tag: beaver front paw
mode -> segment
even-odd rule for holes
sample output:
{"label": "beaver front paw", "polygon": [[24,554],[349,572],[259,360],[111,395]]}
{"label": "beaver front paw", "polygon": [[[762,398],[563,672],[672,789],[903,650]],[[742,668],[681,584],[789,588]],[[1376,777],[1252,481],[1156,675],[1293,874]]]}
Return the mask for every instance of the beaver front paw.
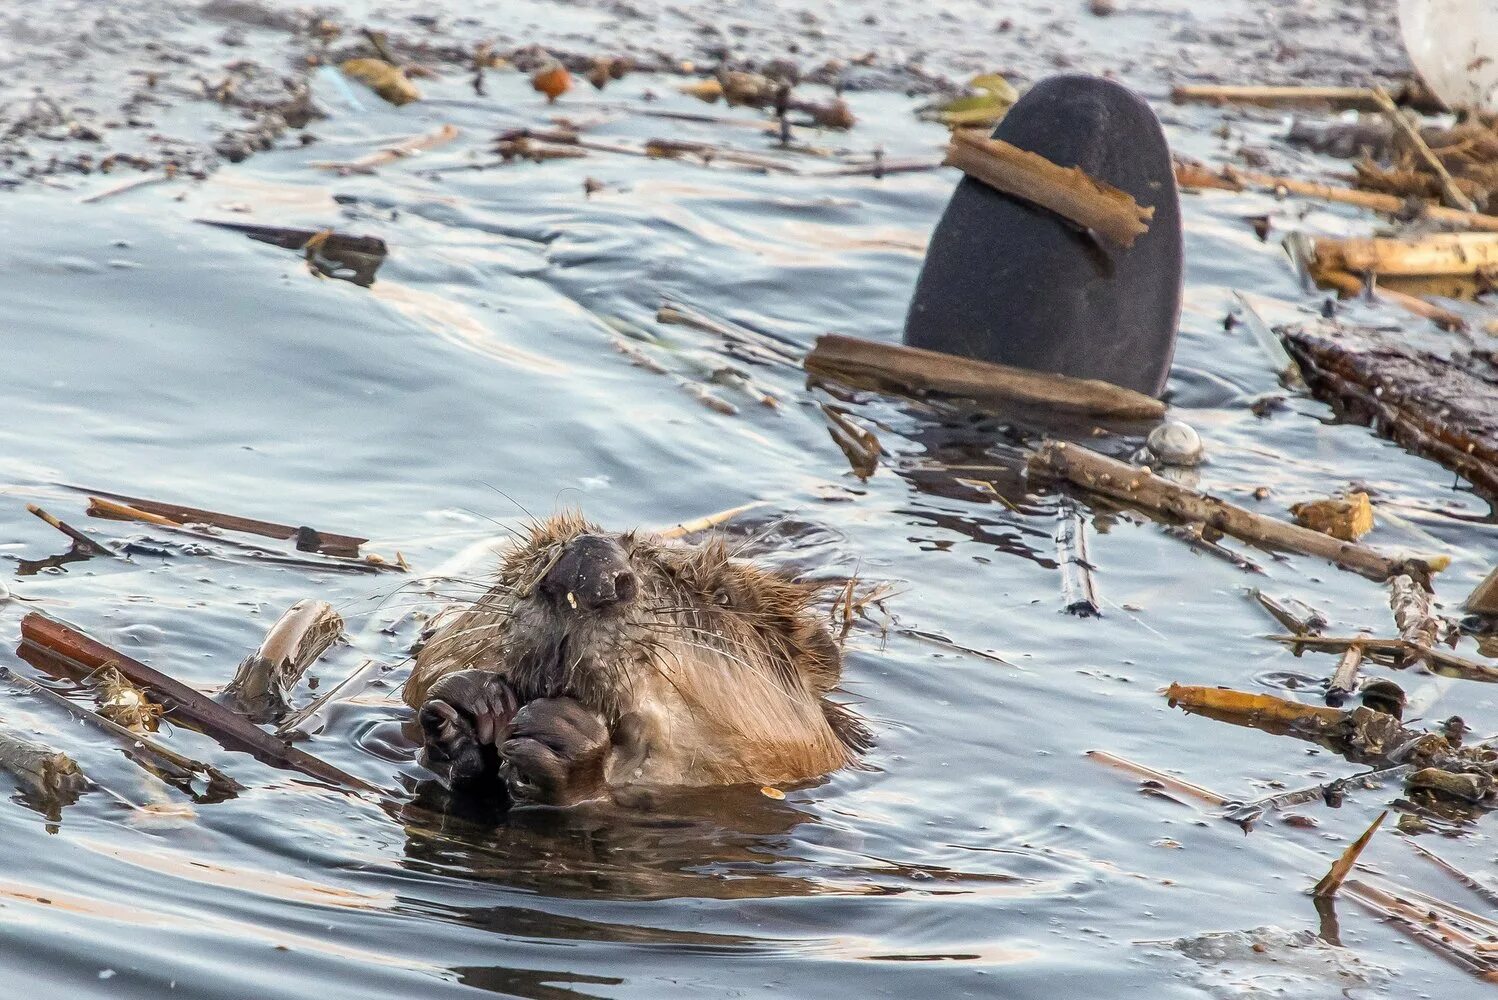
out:
{"label": "beaver front paw", "polygon": [[605,793],[604,770],[610,748],[610,736],[601,717],[572,698],[543,698],[527,703],[513,719],[510,736],[499,748],[500,774],[514,802],[563,806],[599,797]]}
{"label": "beaver front paw", "polygon": [[467,670],[446,675],[432,686],[417,716],[425,736],[419,762],[444,779],[453,790],[467,790],[494,784],[498,779],[499,757],[496,746],[508,736],[511,722],[518,708],[518,700],[509,683],[493,671]]}

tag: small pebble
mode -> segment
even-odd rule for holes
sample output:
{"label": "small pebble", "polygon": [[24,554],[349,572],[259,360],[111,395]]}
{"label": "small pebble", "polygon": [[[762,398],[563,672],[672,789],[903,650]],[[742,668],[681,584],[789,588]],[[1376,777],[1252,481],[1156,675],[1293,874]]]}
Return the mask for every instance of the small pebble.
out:
{"label": "small pebble", "polygon": [[1168,421],[1152,430],[1146,441],[1146,450],[1153,459],[1165,465],[1192,466],[1200,464],[1204,457],[1203,444],[1197,432],[1189,425],[1179,421]]}

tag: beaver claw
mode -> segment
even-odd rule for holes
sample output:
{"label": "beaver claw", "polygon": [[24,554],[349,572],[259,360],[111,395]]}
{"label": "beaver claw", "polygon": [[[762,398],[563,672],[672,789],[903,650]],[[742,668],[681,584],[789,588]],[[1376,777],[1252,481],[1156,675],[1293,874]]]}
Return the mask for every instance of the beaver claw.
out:
{"label": "beaver claw", "polygon": [[499,757],[496,745],[508,737],[511,722],[518,708],[518,699],[507,681],[492,671],[466,670],[447,675],[434,684],[417,715],[425,737],[419,760],[427,768],[445,779],[448,786],[456,790],[494,783],[498,779]]}
{"label": "beaver claw", "polygon": [[544,698],[527,703],[513,719],[510,735],[500,748],[499,773],[514,802],[565,806],[603,795],[605,791],[604,770],[611,742],[602,718],[572,698]]}

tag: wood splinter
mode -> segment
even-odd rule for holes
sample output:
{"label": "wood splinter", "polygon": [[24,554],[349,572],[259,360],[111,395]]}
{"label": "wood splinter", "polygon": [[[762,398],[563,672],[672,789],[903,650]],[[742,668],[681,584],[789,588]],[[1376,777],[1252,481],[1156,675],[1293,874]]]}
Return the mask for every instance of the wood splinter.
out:
{"label": "wood splinter", "polygon": [[1139,205],[1130,194],[1098,181],[1076,167],[1063,168],[1041,156],[999,140],[960,130],[953,133],[944,162],[994,189],[1049,210],[1114,244],[1127,248],[1132,246],[1137,238],[1147,232],[1155,209]]}
{"label": "wood splinter", "polygon": [[287,710],[289,693],[316,659],[322,655],[343,632],[343,620],[328,602],[317,600],[304,600],[296,603],[272,627],[257,650],[242,661],[234,677],[223,691],[245,714],[257,719],[281,715]]}

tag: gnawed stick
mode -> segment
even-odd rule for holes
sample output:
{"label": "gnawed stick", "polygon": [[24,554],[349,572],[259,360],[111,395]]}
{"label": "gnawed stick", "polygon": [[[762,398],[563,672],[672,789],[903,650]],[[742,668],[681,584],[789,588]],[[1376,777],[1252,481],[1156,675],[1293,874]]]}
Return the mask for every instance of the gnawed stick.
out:
{"label": "gnawed stick", "polygon": [[1096,617],[1102,614],[1096,591],[1093,570],[1088,553],[1086,524],[1073,503],[1064,498],[1058,509],[1054,539],[1062,580],[1063,610],[1079,617]]}
{"label": "gnawed stick", "polygon": [[310,599],[297,602],[274,624],[257,650],[241,662],[234,677],[223,691],[241,710],[252,718],[261,719],[281,714],[287,710],[289,693],[310,666],[343,632],[344,623],[330,603]]}
{"label": "gnawed stick", "polygon": [[1218,173],[1200,165],[1178,163],[1176,167],[1177,182],[1184,189],[1220,189],[1238,191],[1251,187],[1275,195],[1284,194],[1356,206],[1397,217],[1419,214],[1433,221],[1474,230],[1498,231],[1498,216],[1452,209],[1419,199],[1405,199],[1381,193],[1242,170],[1226,164]]}
{"label": "gnawed stick", "polygon": [[656,315],[657,322],[670,325],[680,325],[712,334],[722,339],[731,350],[735,348],[749,356],[745,360],[756,360],[774,364],[800,365],[802,357],[794,348],[776,339],[738,324],[729,323],[707,315],[700,310],[668,300],[661,303]]}
{"label": "gnawed stick", "polygon": [[1085,753],[1091,759],[1142,778],[1147,782],[1154,782],[1166,791],[1175,793],[1208,805],[1221,807],[1230,804],[1231,800],[1213,791],[1165,773],[1104,751],[1092,750]]}
{"label": "gnawed stick", "polygon": [[1363,645],[1351,643],[1343,653],[1330,679],[1325,696],[1325,702],[1328,706],[1339,707],[1357,690],[1357,675],[1363,659]]}
{"label": "gnawed stick", "polygon": [[283,739],[290,740],[300,737],[315,735],[327,723],[322,717],[325,710],[337,700],[355,696],[384,671],[385,665],[374,659],[366,659],[357,669],[310,703],[288,716],[277,725],[274,734]]}
{"label": "gnawed stick", "polygon": [[920,397],[933,392],[995,406],[1034,406],[1088,417],[1146,421],[1163,419],[1165,404],[1149,396],[1101,381],[1026,370],[917,348],[830,334],[821,337],[803,363],[808,373],[856,387]]}
{"label": "gnawed stick", "polygon": [[823,402],[821,409],[828,426],[829,433],[833,441],[845,455],[853,472],[860,480],[867,480],[876,472],[882,451],[877,435],[861,425],[840,408]]}
{"label": "gnawed stick", "polygon": [[1098,181],[1076,167],[1063,168],[1041,156],[995,139],[960,130],[954,132],[944,162],[994,189],[1053,212],[1119,246],[1131,247],[1137,238],[1147,232],[1155,208],[1140,206],[1130,194]]}
{"label": "gnawed stick", "polygon": [[1272,107],[1329,106],[1341,110],[1376,110],[1378,106],[1373,90],[1366,87],[1322,86],[1242,85],[1178,85],[1171,89],[1172,102],[1234,103]]}
{"label": "gnawed stick", "polygon": [[184,755],[141,733],[135,732],[39,683],[0,664],[0,676],[27,693],[36,695],[119,740],[125,755],[144,768],[184,791],[198,797],[191,784],[195,779],[207,783],[201,798],[216,801],[234,796],[245,787],[214,766]]}
{"label": "gnawed stick", "polygon": [[1332,865],[1327,873],[1312,890],[1312,894],[1319,898],[1328,898],[1335,896],[1357,863],[1358,859],[1377,830],[1388,815],[1388,810],[1383,810],[1362,835],[1354,841]]}
{"label": "gnawed stick", "polygon": [[0,728],[0,769],[14,777],[20,788],[39,801],[55,805],[68,805],[75,801],[87,787],[88,781],[71,757],[66,754],[22,738]]}
{"label": "gnawed stick", "polygon": [[246,752],[271,765],[298,771],[311,777],[355,791],[381,793],[377,787],[263,731],[249,721],[192,688],[101,643],[65,623],[33,611],[21,620],[22,641],[43,649],[86,670],[96,670],[110,664],[135,683],[154,692],[162,702],[174,704],[168,715],[192,724],[230,750]]}
{"label": "gnawed stick", "polygon": [[1394,127],[1396,133],[1408,148],[1436,178],[1444,201],[1451,208],[1471,212],[1477,208],[1472,200],[1458,189],[1453,179],[1439,158],[1432,152],[1419,132],[1382,87],[1375,87],[1372,92],[1379,108]]}
{"label": "gnawed stick", "polygon": [[1288,522],[1276,520],[1208,495],[1186,489],[1144,468],[1137,468],[1072,443],[1048,440],[1030,457],[1027,468],[1031,475],[1062,479],[1090,491],[1188,521],[1200,522],[1227,534],[1273,548],[1288,550],[1322,558],[1376,580],[1383,580],[1406,571],[1412,565],[1427,575],[1445,567],[1447,560],[1406,556],[1388,556],[1366,546],[1337,539]]}
{"label": "gnawed stick", "polygon": [[1322,265],[1316,258],[1309,262],[1306,274],[1317,286],[1336,290],[1341,298],[1353,298],[1365,294],[1400,307],[1413,314],[1433,322],[1442,329],[1454,331],[1466,330],[1467,324],[1463,317],[1426,299],[1374,283],[1368,283],[1353,273]]}
{"label": "gnawed stick", "polygon": [[[134,508],[164,517],[181,525],[196,523],[207,524],[224,529],[260,535],[280,540],[295,539],[299,551],[316,551],[324,554],[352,558],[359,557],[359,547],[369,539],[320,531],[305,526],[299,527],[109,492],[74,486],[66,486],[77,491],[122,502]],[[100,507],[97,512],[91,511],[92,516],[111,518],[111,511]]]}
{"label": "gnawed stick", "polygon": [[1454,962],[1469,972],[1488,982],[1498,981],[1498,970],[1480,948],[1486,942],[1441,918],[1443,911],[1426,905],[1418,906],[1399,898],[1395,892],[1359,880],[1348,879],[1343,886],[1346,894],[1373,911],[1383,916],[1434,951]]}
{"label": "gnawed stick", "polygon": [[768,505],[768,501],[755,501],[681,523],[655,531],[656,536],[665,539],[677,539],[716,527],[734,519],[742,514]]}
{"label": "gnawed stick", "polygon": [[110,557],[117,557],[117,553],[78,529],[62,521],[36,504],[28,504],[26,510],[68,537],[85,553]]}

